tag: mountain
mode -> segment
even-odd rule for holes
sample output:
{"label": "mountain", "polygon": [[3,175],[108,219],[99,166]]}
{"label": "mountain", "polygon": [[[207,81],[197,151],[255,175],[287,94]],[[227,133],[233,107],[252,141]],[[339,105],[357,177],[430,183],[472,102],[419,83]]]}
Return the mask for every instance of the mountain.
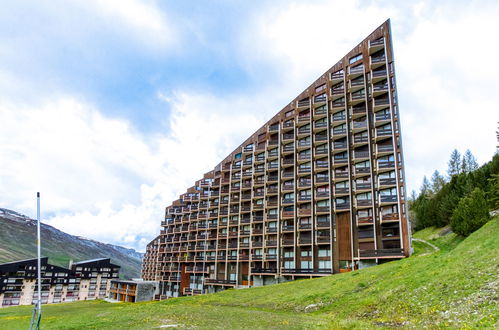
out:
{"label": "mountain", "polygon": [[[75,236],[65,233],[49,225],[41,223],[42,256],[48,256],[50,263],[64,267],[68,267],[70,260],[77,261],[104,257],[111,258],[111,262],[121,266],[120,277],[127,278],[135,278],[140,277],[141,261],[143,255],[135,250],[91,240],[83,237]],[[21,259],[36,257],[36,221],[26,216],[11,210],[0,208],[0,263],[13,261]]]}

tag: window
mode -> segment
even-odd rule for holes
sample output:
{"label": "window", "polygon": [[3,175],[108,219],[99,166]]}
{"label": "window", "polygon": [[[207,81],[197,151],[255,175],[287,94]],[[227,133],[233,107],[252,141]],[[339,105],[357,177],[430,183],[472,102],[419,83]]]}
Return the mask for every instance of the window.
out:
{"label": "window", "polygon": [[355,165],[356,168],[369,168],[370,166],[370,165],[369,161],[362,161],[364,162],[360,162],[356,164]]}
{"label": "window", "polygon": [[388,172],[384,172],[386,173],[379,174],[379,178],[382,179],[396,178],[395,177],[395,171],[390,171]]}
{"label": "window", "polygon": [[331,268],[331,264],[330,260],[319,260],[319,269],[329,269]]}
{"label": "window", "polygon": [[300,266],[301,264],[301,269],[311,269],[312,267],[312,262],[310,261],[301,261]]}
{"label": "window", "polygon": [[294,252],[292,251],[284,251],[284,257],[287,258],[293,258],[294,256]]}
{"label": "window", "polygon": [[310,257],[311,255],[311,250],[302,250],[300,254],[303,257]]}
{"label": "window", "polygon": [[241,159],[242,155],[243,154],[239,153],[235,155],[234,158],[237,159]]}
{"label": "window", "polygon": [[285,117],[289,117],[293,115],[294,113],[294,111],[289,111],[285,113]]}
{"label": "window", "polygon": [[294,269],[294,261],[285,261],[284,264],[284,268],[287,269]]}
{"label": "window", "polygon": [[328,207],[329,205],[329,200],[322,200],[317,202],[317,207]]}
{"label": "window", "polygon": [[359,194],[356,196],[358,201],[363,200],[371,200],[371,192],[366,192],[368,193],[363,193]]}
{"label": "window", "polygon": [[359,54],[355,56],[350,58],[349,63],[351,64],[357,61],[362,59],[363,57],[361,52],[360,54]]}
{"label": "window", "polygon": [[331,250],[329,249],[319,249],[318,254],[319,257],[327,257],[331,256]]}
{"label": "window", "polygon": [[339,182],[335,184],[335,187],[336,189],[347,188],[349,187],[349,181],[341,181],[343,182]]}

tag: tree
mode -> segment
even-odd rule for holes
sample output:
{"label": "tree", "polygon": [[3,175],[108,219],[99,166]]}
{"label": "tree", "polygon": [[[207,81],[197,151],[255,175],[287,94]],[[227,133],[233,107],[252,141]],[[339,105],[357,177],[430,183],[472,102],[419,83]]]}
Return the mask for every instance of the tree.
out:
{"label": "tree", "polygon": [[463,156],[462,160],[462,164],[461,168],[464,173],[469,173],[477,169],[478,168],[478,164],[475,157],[474,156],[468,148]]}
{"label": "tree", "polygon": [[420,195],[429,195],[431,192],[431,185],[426,176],[424,176],[421,188],[420,189]]}
{"label": "tree", "polygon": [[441,190],[445,183],[445,178],[440,174],[438,170],[435,170],[431,178],[431,187],[432,191],[436,194],[437,193]]}
{"label": "tree", "polygon": [[451,152],[451,157],[448,163],[448,171],[447,171],[450,178],[455,175],[459,174],[462,166],[461,161],[461,156],[457,149],[454,149],[452,153]]}
{"label": "tree", "polygon": [[488,205],[485,194],[480,188],[476,188],[470,195],[461,199],[453,213],[451,220],[451,226],[454,232],[463,236],[468,236],[486,223],[490,218],[488,207]]}

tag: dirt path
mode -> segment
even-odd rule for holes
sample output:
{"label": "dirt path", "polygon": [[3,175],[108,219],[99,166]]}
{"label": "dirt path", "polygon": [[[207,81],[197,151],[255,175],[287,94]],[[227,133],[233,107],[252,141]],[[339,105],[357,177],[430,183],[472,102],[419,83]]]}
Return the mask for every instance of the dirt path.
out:
{"label": "dirt path", "polygon": [[[440,248],[429,242],[425,240],[416,238],[412,238],[413,241],[416,241],[421,242],[428,245],[434,249],[434,252],[436,252],[440,251]],[[419,256],[424,256],[429,254],[431,253],[424,253]]]}

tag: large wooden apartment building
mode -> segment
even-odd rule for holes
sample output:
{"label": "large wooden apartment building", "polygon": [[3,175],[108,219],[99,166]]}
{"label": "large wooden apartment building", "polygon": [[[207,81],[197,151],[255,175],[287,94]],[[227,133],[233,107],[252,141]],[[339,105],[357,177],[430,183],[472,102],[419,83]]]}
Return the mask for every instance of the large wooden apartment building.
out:
{"label": "large wooden apartment building", "polygon": [[357,269],[408,256],[412,247],[407,216],[404,167],[390,25],[389,19],[380,26],[244,142],[167,208],[160,235],[147,246],[142,275],[145,280],[160,281],[161,295],[165,297],[213,292],[226,288],[263,285],[303,277],[321,276]]}
{"label": "large wooden apartment building", "polygon": [[[111,263],[109,258],[95,259],[73,263],[69,268],[60,267],[48,263],[48,258],[44,256],[41,260],[41,304],[47,304],[104,298],[108,296],[111,280],[118,278],[120,266]],[[37,258],[0,264],[0,307],[35,304],[38,300],[37,265]]]}

